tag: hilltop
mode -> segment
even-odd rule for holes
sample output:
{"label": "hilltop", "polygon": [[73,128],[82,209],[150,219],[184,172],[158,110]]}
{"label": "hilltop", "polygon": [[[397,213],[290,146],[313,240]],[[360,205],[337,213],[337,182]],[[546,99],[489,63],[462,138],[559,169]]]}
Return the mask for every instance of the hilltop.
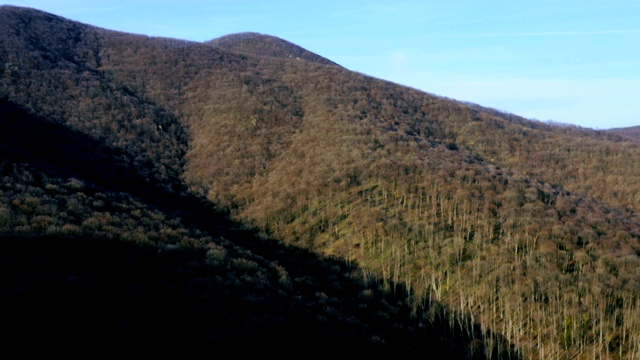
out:
{"label": "hilltop", "polygon": [[[639,356],[640,202],[640,144],[617,133],[549,124],[438,96],[354,72],[284,40],[260,34],[237,34],[202,43],[121,33],[74,22],[35,10],[4,6],[0,10],[0,112],[2,116],[0,226],[7,250],[2,271],[9,285],[3,292],[19,310],[6,326],[20,328],[14,337],[23,342],[30,326],[60,322],[70,328],[99,307],[119,316],[96,318],[105,339],[130,342],[143,333],[142,344],[161,344],[173,352],[217,346],[242,347],[245,340],[275,355],[292,338],[329,356],[422,356],[439,352],[455,358],[631,358]],[[20,316],[34,306],[43,309],[21,326]],[[108,264],[105,253],[115,257],[114,276],[103,273]],[[65,289],[53,305],[41,307],[61,289]],[[68,316],[54,315],[59,305],[71,312]],[[348,353],[339,353],[335,342],[349,347]],[[132,300],[137,311],[121,312]],[[73,312],[78,294],[84,307]],[[159,297],[169,299],[153,305],[144,305]],[[163,321],[152,314],[167,312]],[[180,308],[192,309],[182,318]]]}
{"label": "hilltop", "polygon": [[300,60],[300,59],[325,65],[338,65],[331,61],[290,42],[276,37],[257,33],[247,32],[243,33],[232,34],[217,38],[205,43],[213,46],[236,52],[257,55],[289,59],[293,58]]}

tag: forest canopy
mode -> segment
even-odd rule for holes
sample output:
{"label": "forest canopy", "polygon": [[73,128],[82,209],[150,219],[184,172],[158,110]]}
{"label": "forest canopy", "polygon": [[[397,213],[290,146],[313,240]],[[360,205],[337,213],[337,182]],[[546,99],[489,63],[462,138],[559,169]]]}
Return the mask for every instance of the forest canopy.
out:
{"label": "forest canopy", "polygon": [[[0,8],[0,166],[0,233],[8,250],[1,273],[12,284],[3,292],[12,302],[40,305],[37,294],[53,295],[52,289],[71,289],[59,305],[71,310],[68,300],[81,293],[86,313],[104,306],[117,314],[131,298],[141,312],[96,320],[113,331],[107,338],[130,341],[141,332],[146,343],[159,336],[169,350],[237,343],[244,336],[274,351],[289,338],[318,347],[330,340],[350,346],[351,354],[405,354],[418,357],[436,349],[456,358],[635,358],[640,356],[640,173],[637,129],[596,130],[546,123],[446,98],[353,72],[284,40],[249,32],[202,43],[121,33],[82,24],[30,9],[5,6]],[[152,312],[177,306],[191,309],[185,321],[169,310],[166,323],[148,324]],[[132,272],[133,280],[103,274],[104,252],[115,255],[117,274]],[[69,325],[79,321],[78,313],[56,318],[49,307],[37,314]],[[19,327],[15,340],[28,331],[15,316],[8,326]],[[156,296],[166,298],[160,305],[141,305]],[[170,334],[185,327],[193,329],[179,337]],[[73,263],[73,271],[63,267],[57,258]],[[226,313],[236,305],[251,311]],[[92,267],[83,256],[91,256],[99,266]],[[27,324],[41,324],[35,315]]]}

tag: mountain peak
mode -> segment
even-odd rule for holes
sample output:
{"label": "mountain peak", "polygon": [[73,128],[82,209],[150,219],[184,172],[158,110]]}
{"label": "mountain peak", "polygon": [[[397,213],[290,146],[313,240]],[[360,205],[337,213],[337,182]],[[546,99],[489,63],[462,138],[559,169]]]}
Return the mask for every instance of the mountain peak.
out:
{"label": "mountain peak", "polygon": [[206,42],[208,45],[237,52],[270,57],[283,58],[292,58],[299,59],[326,65],[340,66],[339,65],[323,57],[292,43],[277,37],[253,32],[244,32],[227,35]]}

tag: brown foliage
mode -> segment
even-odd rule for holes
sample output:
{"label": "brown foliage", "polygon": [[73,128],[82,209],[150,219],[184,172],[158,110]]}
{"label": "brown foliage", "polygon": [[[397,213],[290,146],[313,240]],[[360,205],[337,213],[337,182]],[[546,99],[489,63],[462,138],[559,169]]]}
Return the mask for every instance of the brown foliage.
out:
{"label": "brown foliage", "polygon": [[[281,241],[360,266],[363,279],[380,278],[380,287],[401,297],[421,322],[450,322],[473,341],[469,351],[495,357],[504,350],[534,358],[599,357],[637,357],[640,326],[638,315],[640,257],[640,191],[639,144],[606,132],[543,123],[443,98],[348,71],[281,40],[253,34],[234,36],[203,44],[117,33],[74,24],[40,14],[17,16],[0,11],[5,29],[0,57],[6,63],[0,84],[0,97],[11,105],[88,136],[115,151],[119,164],[139,175],[149,184],[159,184],[179,192],[185,185],[240,220]],[[49,202],[27,198],[14,189],[8,189],[0,210],[0,226],[22,233],[48,231],[125,238],[139,243],[191,244],[197,237],[140,208],[124,217],[89,200],[69,184],[51,182],[46,191],[68,194],[56,209],[39,209]],[[258,282],[264,275],[259,261],[244,258],[228,259],[226,249],[209,245],[207,263],[214,267],[226,266]],[[4,171],[14,177],[15,186],[29,186],[29,173],[11,170],[7,162]],[[290,286],[285,270],[274,266],[280,286]],[[37,38],[53,33],[39,42],[21,35],[29,26]],[[330,307],[326,293],[316,290],[319,304]],[[430,301],[444,304],[450,311],[440,312]],[[513,345],[500,351],[502,336]]]}

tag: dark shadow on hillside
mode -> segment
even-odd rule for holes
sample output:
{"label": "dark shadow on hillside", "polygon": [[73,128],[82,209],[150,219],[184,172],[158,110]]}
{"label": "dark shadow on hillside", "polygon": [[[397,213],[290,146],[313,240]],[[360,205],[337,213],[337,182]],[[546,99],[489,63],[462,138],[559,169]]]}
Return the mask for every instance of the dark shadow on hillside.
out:
{"label": "dark shadow on hillside", "polygon": [[380,290],[381,279],[364,284],[358,267],[263,238],[213,209],[211,204],[195,196],[168,191],[166,186],[156,186],[140,178],[135,170],[118,164],[123,155],[81,134],[32,115],[5,101],[0,103],[0,118],[4,129],[0,136],[0,155],[16,162],[26,162],[48,176],[79,178],[100,191],[127,192],[171,216],[180,216],[185,224],[208,232],[214,237],[222,237],[252,253],[246,256],[263,268],[274,262],[285,268],[292,284],[277,287],[273,280],[239,278],[228,268],[215,267],[205,261],[205,249],[179,249],[161,252],[159,247],[93,239],[44,237],[34,238],[0,237],[0,297],[3,303],[2,320],[4,351],[82,354],[108,354],[135,353],[149,355],[277,355],[289,357],[378,358],[470,358],[472,349],[484,359],[479,327],[449,321],[453,316],[439,303],[426,303],[426,310],[439,308],[438,315],[432,323],[421,320],[404,301],[403,284],[394,284],[397,296]]}
{"label": "dark shadow on hillside", "polygon": [[137,193],[154,186],[139,175],[134,169],[123,166],[125,155],[120,151],[105,145],[81,132],[72,130],[60,124],[48,121],[32,114],[14,103],[0,99],[0,155],[7,159],[18,162],[26,162],[46,173],[65,178],[73,177],[87,181],[95,187],[116,191],[123,191]]}

